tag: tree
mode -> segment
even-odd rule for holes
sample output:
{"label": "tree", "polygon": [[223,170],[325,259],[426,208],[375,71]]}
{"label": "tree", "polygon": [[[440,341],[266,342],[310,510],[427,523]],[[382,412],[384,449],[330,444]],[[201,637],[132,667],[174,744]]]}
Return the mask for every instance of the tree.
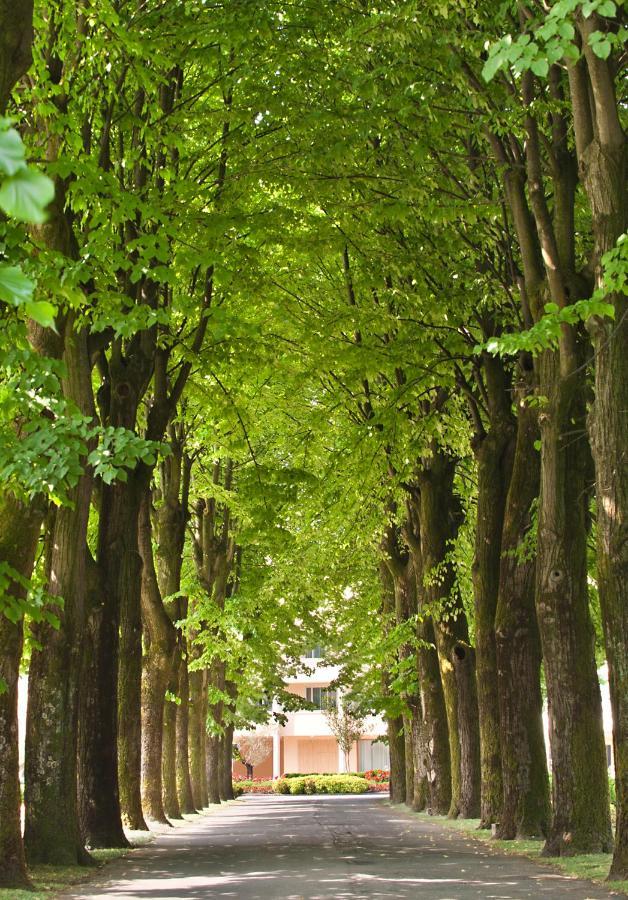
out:
{"label": "tree", "polygon": [[363,733],[364,721],[357,708],[351,701],[340,698],[337,704],[330,705],[324,709],[325,717],[343,755],[345,771],[350,772],[350,752]]}
{"label": "tree", "polygon": [[239,737],[237,743],[237,750],[239,757],[246,767],[248,778],[253,778],[254,772],[254,767],[262,763],[268,758],[272,751],[272,737],[263,731],[258,730],[250,735],[244,735]]}

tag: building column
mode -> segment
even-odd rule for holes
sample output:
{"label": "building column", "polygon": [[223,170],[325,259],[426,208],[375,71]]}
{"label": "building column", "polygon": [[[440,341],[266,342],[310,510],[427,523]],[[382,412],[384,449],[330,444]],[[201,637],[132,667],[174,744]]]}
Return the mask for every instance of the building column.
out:
{"label": "building column", "polygon": [[278,778],[281,774],[281,737],[278,730],[273,735],[273,778]]}

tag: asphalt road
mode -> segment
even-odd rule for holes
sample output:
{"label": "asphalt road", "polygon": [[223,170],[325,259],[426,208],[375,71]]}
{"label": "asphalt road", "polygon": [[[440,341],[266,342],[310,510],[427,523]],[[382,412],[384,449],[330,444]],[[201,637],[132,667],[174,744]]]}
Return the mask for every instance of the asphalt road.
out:
{"label": "asphalt road", "polygon": [[326,900],[330,898],[432,898],[440,900],[539,898],[568,898],[572,900],[595,900],[611,896],[605,889],[567,878],[523,858],[499,854],[476,840],[390,808],[380,795],[319,797],[257,796],[242,799],[203,818],[159,836],[154,843],[107,867],[100,880],[62,895],[67,900],[149,898],[157,900],[202,900],[209,898],[284,898],[288,900]]}

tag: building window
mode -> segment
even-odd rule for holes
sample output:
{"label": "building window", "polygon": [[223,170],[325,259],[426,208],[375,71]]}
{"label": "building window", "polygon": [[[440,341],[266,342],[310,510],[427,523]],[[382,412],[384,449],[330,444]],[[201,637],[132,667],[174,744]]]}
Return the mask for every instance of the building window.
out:
{"label": "building window", "polygon": [[389,749],[388,745],[379,741],[367,740],[360,740],[358,745],[359,755],[359,771],[366,771],[374,769],[380,769],[389,770],[390,766]]}
{"label": "building window", "polygon": [[321,645],[317,645],[312,648],[308,649],[304,654],[305,658],[315,659],[319,659],[323,658],[324,654],[324,649]]}
{"label": "building window", "polygon": [[332,689],[323,687],[306,687],[306,699],[315,706],[316,709],[323,710],[335,707],[337,703],[336,695],[336,691]]}

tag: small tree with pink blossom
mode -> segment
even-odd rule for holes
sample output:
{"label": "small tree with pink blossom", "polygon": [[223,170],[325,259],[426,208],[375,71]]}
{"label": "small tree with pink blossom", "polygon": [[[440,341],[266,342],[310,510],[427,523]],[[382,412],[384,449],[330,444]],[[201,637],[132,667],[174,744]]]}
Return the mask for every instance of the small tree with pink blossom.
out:
{"label": "small tree with pink blossom", "polygon": [[253,773],[254,767],[262,763],[269,756],[272,751],[272,738],[266,733],[261,732],[240,737],[237,743],[237,747],[240,758],[246,768],[248,778],[253,778]]}

